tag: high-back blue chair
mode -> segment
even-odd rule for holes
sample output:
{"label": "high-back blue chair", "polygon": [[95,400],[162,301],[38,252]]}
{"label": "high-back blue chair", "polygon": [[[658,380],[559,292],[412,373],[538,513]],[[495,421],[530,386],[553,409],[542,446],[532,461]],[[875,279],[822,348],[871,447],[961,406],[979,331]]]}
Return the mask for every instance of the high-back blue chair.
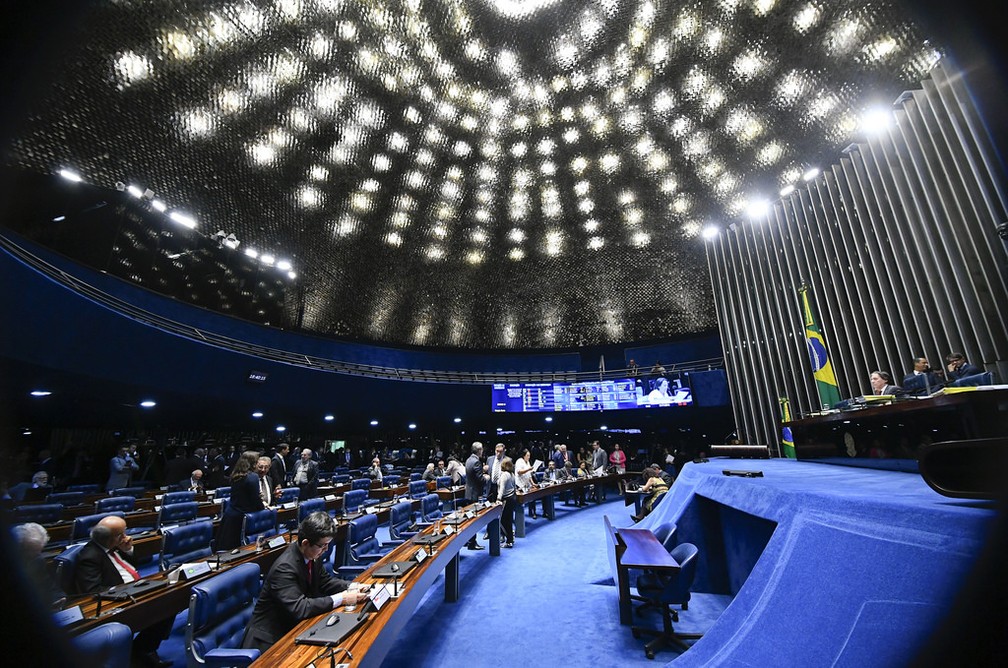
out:
{"label": "high-back blue chair", "polygon": [[231,494],[231,487],[229,486],[215,488],[215,499],[223,499],[230,498]]}
{"label": "high-back blue chair", "polygon": [[188,668],[235,666],[247,666],[258,658],[260,651],[253,649],[240,649],[245,630],[261,588],[259,564],[245,563],[227,570],[193,586],[190,598],[185,637],[186,660]]}
{"label": "high-back blue chair", "polygon": [[195,501],[196,493],[193,491],[175,491],[164,494],[161,500],[161,505],[169,505],[179,503],[191,502]]}
{"label": "high-back blue chair", "polygon": [[673,522],[664,522],[654,529],[653,533],[657,539],[661,542],[667,551],[672,552],[676,544],[677,525]]}
{"label": "high-back blue chair", "polygon": [[159,511],[157,527],[159,528],[192,522],[196,520],[199,508],[199,504],[193,500],[188,502],[175,503],[163,505]]}
{"label": "high-back blue chair", "polygon": [[83,492],[85,495],[90,494],[96,494],[102,492],[100,484],[78,484],[76,485],[69,485],[66,489],[66,491],[76,491]]}
{"label": "high-back blue chair", "polygon": [[286,488],[282,488],[280,496],[276,498],[275,503],[279,504],[283,504],[291,502],[295,502],[299,500],[300,489],[297,487],[290,487]]}
{"label": "high-back blue chair", "polygon": [[410,482],[422,480],[422,473],[420,472],[411,472],[409,478]]}
{"label": "high-back blue chair", "polygon": [[409,487],[408,494],[411,499],[419,499],[427,494],[427,483],[421,479],[409,482]]}
{"label": "high-back blue chair", "polygon": [[128,626],[118,622],[107,622],[78,635],[72,639],[76,662],[80,665],[97,666],[104,668],[128,668],[131,664],[131,653],[133,638],[133,630]]}
{"label": "high-back blue chair", "polygon": [[277,534],[277,513],[276,509],[263,509],[263,510],[245,514],[243,519],[242,536],[244,544],[254,544],[259,537],[269,537]]}
{"label": "high-back blue chair", "polygon": [[438,476],[436,479],[436,489],[446,489],[451,487],[451,476]]}
{"label": "high-back blue chair", "polygon": [[398,474],[387,474],[383,476],[383,485],[387,487],[393,487],[398,485],[400,481],[401,476]]}
{"label": "high-back blue chair", "polygon": [[384,556],[381,545],[376,536],[378,524],[377,516],[373,514],[365,514],[351,521],[348,528],[347,547],[345,551],[345,564],[339,568],[340,577],[347,579],[352,579],[364,571],[370,564]]}
{"label": "high-back blue chair", "polygon": [[697,547],[690,543],[680,543],[670,553],[680,566],[679,572],[668,574],[658,571],[647,571],[638,577],[637,586],[639,595],[662,612],[663,626],[661,630],[635,626],[631,627],[635,638],[642,634],[658,636],[645,646],[645,653],[649,659],[653,660],[656,650],[673,644],[683,650],[689,648],[682,640],[699,638],[702,634],[679,634],[675,632],[672,625],[673,621],[678,621],[678,611],[672,609],[671,605],[676,605],[687,611],[690,598],[690,590],[696,574],[698,551]]}
{"label": "high-back blue chair", "polygon": [[416,530],[409,530],[413,524],[414,514],[411,501],[402,501],[392,506],[390,510],[389,533],[392,543],[402,543],[418,533]]}
{"label": "high-back blue chair", "polygon": [[214,533],[214,527],[212,522],[194,522],[180,526],[170,527],[163,530],[160,564],[162,570],[171,570],[179,565],[209,556],[213,553],[212,548]]}
{"label": "high-back blue chair", "polygon": [[47,503],[45,504],[30,504],[19,506],[14,510],[13,521],[15,524],[33,522],[40,524],[50,524],[58,522],[62,519],[62,515],[64,508],[62,504],[58,503]]}
{"label": "high-back blue chair", "polygon": [[125,496],[127,495],[135,497],[140,497],[144,495],[146,491],[146,488],[141,486],[134,486],[130,487],[124,487],[110,491],[112,496]]}
{"label": "high-back blue chair", "polygon": [[351,489],[354,490],[362,489],[363,490],[370,490],[371,486],[371,478],[357,478],[352,480],[351,485]]}
{"label": "high-back blue chair", "polygon": [[76,586],[76,568],[78,553],[87,543],[79,543],[68,547],[61,553],[54,557],[55,571],[55,575],[59,588],[70,597],[79,593]]}
{"label": "high-back blue chair", "polygon": [[344,510],[348,515],[359,511],[362,507],[368,495],[367,490],[355,489],[351,489],[345,493],[343,498],[344,502]]}
{"label": "high-back blue chair", "polygon": [[71,506],[83,504],[85,493],[78,491],[65,491],[63,492],[53,493],[49,494],[46,500],[47,503],[59,503],[65,506]]}
{"label": "high-back blue chair", "polygon": [[315,512],[322,511],[326,511],[326,506],[324,498],[312,498],[301,502],[298,507],[298,524],[309,515]]}
{"label": "high-back blue chair", "polygon": [[124,517],[124,512],[120,511],[113,511],[81,516],[76,517],[73,522],[71,534],[71,541],[74,542],[80,540],[84,540],[89,538],[91,529],[103,518],[110,515],[114,515],[120,517]]}
{"label": "high-back blue chair", "polygon": [[95,503],[95,513],[106,513],[115,511],[126,512],[130,512],[135,509],[136,497],[128,496],[111,496],[98,499]]}
{"label": "high-back blue chair", "polygon": [[425,526],[433,523],[443,515],[439,496],[435,493],[430,493],[421,498],[421,518],[418,523]]}
{"label": "high-back blue chair", "polygon": [[347,473],[338,473],[332,477],[332,485],[336,486],[348,483],[351,481],[351,476]]}

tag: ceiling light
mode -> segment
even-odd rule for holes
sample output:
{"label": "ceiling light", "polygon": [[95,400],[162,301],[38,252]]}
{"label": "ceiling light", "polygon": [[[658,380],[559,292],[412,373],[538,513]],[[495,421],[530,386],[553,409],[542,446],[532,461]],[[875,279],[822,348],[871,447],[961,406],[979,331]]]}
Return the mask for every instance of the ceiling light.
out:
{"label": "ceiling light", "polygon": [[34,390],[30,392],[31,396],[38,397],[44,397],[52,395],[51,391],[45,390]]}
{"label": "ceiling light", "polygon": [[286,427],[283,425],[277,425],[275,429],[277,432],[281,432],[281,433],[286,431]]}
{"label": "ceiling light", "polygon": [[335,417],[331,414],[328,414],[324,416],[324,420],[328,422],[334,421]]}
{"label": "ceiling light", "polygon": [[143,400],[145,401],[141,401],[139,405],[144,408],[152,408],[156,406],[157,405],[155,401],[151,400]]}
{"label": "ceiling light", "polygon": [[79,174],[74,171],[67,169],[62,169],[57,173],[63,178],[72,182],[81,182],[82,178]]}
{"label": "ceiling light", "polygon": [[264,413],[260,411],[256,411],[252,413],[252,417],[258,419],[263,417]]}
{"label": "ceiling light", "polygon": [[705,240],[712,240],[718,236],[719,232],[719,228],[713,225],[709,225],[702,230],[702,235]]}

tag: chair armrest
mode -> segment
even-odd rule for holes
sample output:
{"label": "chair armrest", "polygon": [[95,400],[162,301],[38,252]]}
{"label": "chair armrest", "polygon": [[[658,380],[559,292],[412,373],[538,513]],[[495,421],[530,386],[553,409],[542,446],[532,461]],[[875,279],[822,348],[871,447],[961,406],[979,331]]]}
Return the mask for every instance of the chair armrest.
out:
{"label": "chair armrest", "polygon": [[231,666],[246,666],[252,663],[259,657],[260,653],[259,649],[223,648],[216,648],[211,650],[203,657],[207,667],[224,668]]}

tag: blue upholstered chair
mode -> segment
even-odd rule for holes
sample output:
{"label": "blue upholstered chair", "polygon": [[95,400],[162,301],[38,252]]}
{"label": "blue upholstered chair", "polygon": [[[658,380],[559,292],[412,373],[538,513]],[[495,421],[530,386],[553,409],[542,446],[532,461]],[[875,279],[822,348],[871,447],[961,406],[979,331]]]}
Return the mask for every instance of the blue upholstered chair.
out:
{"label": "blue upholstered chair", "polygon": [[347,473],[338,473],[332,477],[332,484],[335,486],[346,484],[351,481],[351,476]]}
{"label": "blue upholstered chair", "polygon": [[299,525],[308,515],[319,511],[326,512],[326,503],[324,499],[318,497],[302,501],[298,506],[298,512],[297,516]]}
{"label": "blue upholstered chair", "polygon": [[50,524],[58,522],[62,519],[62,515],[64,508],[62,504],[58,503],[47,503],[45,504],[31,504],[20,506],[14,509],[13,518],[13,523],[17,524],[21,523],[34,522],[40,524]]}
{"label": "blue upholstered chair", "polygon": [[95,525],[103,518],[110,515],[114,515],[120,517],[124,517],[124,512],[120,511],[113,511],[81,516],[76,517],[73,522],[71,534],[71,542],[89,539],[91,528]]}
{"label": "blue upholstered chair", "polygon": [[95,503],[95,513],[106,513],[116,511],[125,512],[130,512],[135,509],[136,497],[128,496],[111,496],[98,499]]}
{"label": "blue upholstered chair", "polygon": [[75,485],[69,485],[65,490],[72,492],[77,491],[82,492],[86,495],[91,494],[97,494],[101,492],[101,486],[98,484],[79,484]]}
{"label": "blue upholstered chair", "polygon": [[408,494],[411,499],[420,499],[427,494],[427,483],[421,479],[409,482]]}
{"label": "blue upholstered chair", "polygon": [[673,522],[664,522],[654,529],[653,533],[658,540],[663,544],[667,551],[672,552],[676,544],[677,525]]}
{"label": "blue upholstered chair", "polygon": [[56,583],[62,591],[69,596],[75,595],[78,593],[75,580],[76,576],[75,572],[78,553],[87,543],[79,543],[70,546],[61,553],[54,557]]}
{"label": "blue upholstered chair", "polygon": [[131,653],[133,637],[133,630],[128,626],[118,622],[106,622],[73,638],[72,643],[77,665],[100,666],[104,668],[128,668],[131,664]]}
{"label": "blue upholstered chair", "polygon": [[113,490],[110,493],[111,496],[125,496],[127,495],[135,497],[139,497],[144,495],[146,491],[146,487],[136,486],[126,487]]}
{"label": "blue upholstered chair", "polygon": [[356,518],[349,523],[347,545],[345,552],[345,564],[339,568],[339,577],[346,579],[352,579],[364,571],[372,563],[383,557],[385,552],[376,536],[378,524],[377,516],[373,514],[367,514]]}
{"label": "blue upholstered chair", "polygon": [[229,486],[215,488],[215,499],[223,499],[230,498],[231,494],[231,487]]}
{"label": "blue upholstered chair", "polygon": [[282,488],[280,496],[276,498],[275,503],[278,504],[285,504],[291,502],[295,502],[299,500],[300,489],[297,487],[289,487],[285,488]]}
{"label": "blue upholstered chair", "polygon": [[690,598],[690,589],[696,576],[698,552],[697,547],[690,543],[681,543],[671,551],[671,556],[680,564],[680,569],[677,573],[668,574],[658,571],[648,571],[638,577],[637,588],[639,595],[653,606],[661,610],[664,625],[660,631],[646,627],[632,626],[632,632],[635,638],[643,634],[657,636],[645,646],[646,657],[653,660],[656,650],[673,644],[683,650],[689,649],[683,640],[700,638],[700,634],[676,634],[673,628],[673,621],[678,621],[678,611],[671,608],[675,605],[687,611]]}
{"label": "blue upholstered chair", "polygon": [[363,506],[369,493],[365,490],[357,489],[351,489],[345,493],[343,498],[344,504],[344,509],[345,513],[350,514],[358,512]]}
{"label": "blue upholstered chair", "polygon": [[78,491],[66,491],[62,492],[49,494],[45,501],[48,503],[59,503],[65,506],[71,506],[83,504],[85,493]]}
{"label": "blue upholstered chair", "polygon": [[253,563],[244,563],[223,572],[193,586],[190,598],[185,638],[186,660],[188,668],[233,666],[247,666],[260,656],[258,649],[240,649],[247,623],[251,616],[255,601],[261,589],[259,564]]}
{"label": "blue upholstered chair", "polygon": [[446,489],[451,487],[451,476],[440,476],[436,478],[436,489]]}
{"label": "blue upholstered chair", "polygon": [[416,522],[420,526],[427,526],[434,523],[435,521],[443,516],[440,499],[436,493],[429,493],[421,499],[420,519]]}
{"label": "blue upholstered chair", "polygon": [[383,485],[387,487],[393,487],[399,485],[400,480],[401,476],[398,474],[387,474],[383,476]]}
{"label": "blue upholstered chair", "polygon": [[400,544],[418,533],[416,530],[409,531],[413,524],[414,514],[411,501],[402,501],[392,506],[390,510],[389,532],[392,544]]}
{"label": "blue upholstered chair", "polygon": [[354,490],[362,489],[363,490],[370,490],[371,486],[371,478],[356,478],[351,481],[351,489]]}
{"label": "blue upholstered chair", "polygon": [[410,482],[421,481],[422,479],[422,473],[420,472],[412,472],[409,476],[409,480]]}
{"label": "blue upholstered chair", "polygon": [[179,565],[209,556],[213,553],[212,544],[214,533],[214,527],[212,522],[194,522],[187,524],[168,528],[163,530],[160,564],[162,570],[171,570]]}
{"label": "blue upholstered chair", "polygon": [[159,512],[157,525],[158,529],[165,527],[178,525],[196,521],[199,508],[199,504],[193,500],[188,502],[174,503],[163,505]]}
{"label": "blue upholstered chair", "polygon": [[244,544],[251,544],[256,542],[259,537],[269,537],[277,534],[277,511],[274,509],[263,509],[263,510],[245,514],[243,520],[242,536]]}
{"label": "blue upholstered chair", "polygon": [[192,502],[196,500],[195,498],[196,494],[194,491],[177,491],[164,494],[161,500],[161,506],[169,505],[179,503]]}

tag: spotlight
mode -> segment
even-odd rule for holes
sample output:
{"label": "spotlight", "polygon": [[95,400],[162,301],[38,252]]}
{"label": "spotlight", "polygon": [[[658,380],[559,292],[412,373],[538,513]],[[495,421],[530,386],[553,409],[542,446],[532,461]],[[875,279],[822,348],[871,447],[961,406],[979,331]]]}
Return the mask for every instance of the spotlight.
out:
{"label": "spotlight", "polygon": [[263,417],[264,413],[260,411],[256,411],[252,413],[252,417],[258,419]]}
{"label": "spotlight", "polygon": [[709,241],[715,239],[719,233],[719,229],[713,225],[709,225],[703,229],[702,234],[704,239]]}
{"label": "spotlight", "polygon": [[139,405],[144,408],[152,408],[156,406],[157,405],[155,401],[151,400],[143,400],[145,401],[141,401]]}
{"label": "spotlight", "polygon": [[333,415],[329,414],[324,416],[324,420],[328,422],[330,422],[334,420],[335,418]]}
{"label": "spotlight", "polygon": [[65,179],[74,182],[81,182],[82,178],[79,174],[74,171],[67,169],[61,169],[58,174]]}
{"label": "spotlight", "polygon": [[379,421],[374,419],[370,421],[370,425],[373,426],[378,426],[379,422],[377,422]]}
{"label": "spotlight", "polygon": [[35,390],[30,392],[31,396],[38,397],[45,397],[51,395],[51,391],[45,390]]}

